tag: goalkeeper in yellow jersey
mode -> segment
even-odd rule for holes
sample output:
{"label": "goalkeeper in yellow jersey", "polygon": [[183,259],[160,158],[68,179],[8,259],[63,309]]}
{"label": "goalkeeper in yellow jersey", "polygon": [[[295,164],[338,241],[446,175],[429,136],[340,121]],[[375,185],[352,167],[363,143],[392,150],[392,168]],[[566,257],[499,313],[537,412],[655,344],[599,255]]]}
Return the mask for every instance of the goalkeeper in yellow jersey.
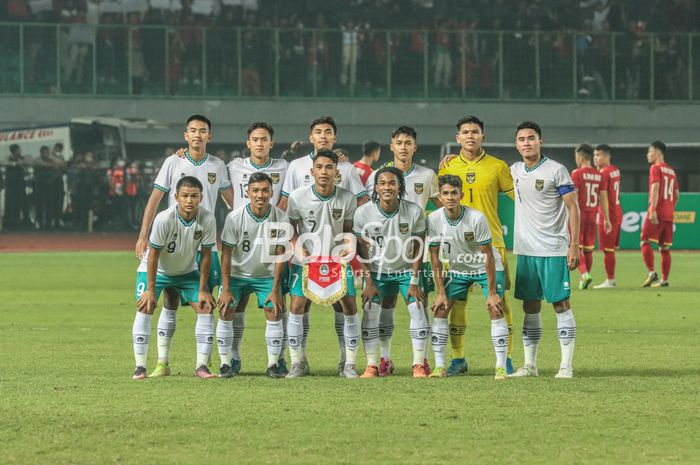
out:
{"label": "goalkeeper in yellow jersey", "polygon": [[[468,116],[460,119],[456,125],[457,129],[456,140],[461,146],[460,155],[448,155],[440,165],[439,175],[456,175],[463,181],[463,193],[462,204],[480,211],[484,214],[488,222],[494,246],[501,256],[505,271],[506,289],[510,288],[510,282],[507,259],[501,224],[498,215],[498,195],[501,191],[514,200],[514,188],[509,168],[505,162],[486,153],[481,145],[485,139],[484,124],[477,116]],[[467,322],[466,301],[456,303],[449,315],[449,326],[450,342],[453,352],[453,357],[447,371],[448,377],[467,372],[468,366],[464,352],[464,336]],[[504,314],[509,334],[507,361],[507,374],[513,373],[512,360],[512,312],[504,294]]]}

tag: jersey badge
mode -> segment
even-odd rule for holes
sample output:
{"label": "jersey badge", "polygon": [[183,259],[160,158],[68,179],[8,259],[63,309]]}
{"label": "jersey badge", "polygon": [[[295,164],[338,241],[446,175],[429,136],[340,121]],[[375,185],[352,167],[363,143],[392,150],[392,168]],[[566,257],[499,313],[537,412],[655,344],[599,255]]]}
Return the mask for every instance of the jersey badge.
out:
{"label": "jersey badge", "polygon": [[414,185],[414,189],[415,193],[420,195],[421,194],[424,192],[424,187],[423,183],[417,183]]}
{"label": "jersey badge", "polygon": [[466,182],[469,184],[473,184],[475,181],[476,173],[470,172],[471,173],[466,173]]}
{"label": "jersey badge", "polygon": [[197,230],[194,232],[193,239],[196,241],[198,241],[202,239],[203,235],[203,231],[201,230]]}
{"label": "jersey badge", "polygon": [[270,173],[270,176],[272,180],[273,184],[278,184],[280,180],[280,174],[278,173]]}
{"label": "jersey badge", "polygon": [[341,185],[342,181],[342,174],[338,173],[336,177],[334,182],[336,186],[337,186]]}
{"label": "jersey badge", "polygon": [[465,241],[469,242],[473,242],[475,238],[474,233],[472,232],[464,232],[464,237]]}
{"label": "jersey badge", "polygon": [[401,234],[407,234],[409,230],[409,226],[408,223],[400,223],[399,226],[399,230]]}
{"label": "jersey badge", "polygon": [[542,191],[544,187],[544,180],[540,179],[536,179],[535,186],[536,190],[538,191]]}
{"label": "jersey badge", "polygon": [[216,181],[216,173],[208,173],[208,181],[210,184],[214,184]]}
{"label": "jersey badge", "polygon": [[342,209],[333,209],[332,212],[332,216],[333,220],[340,220],[342,217]]}

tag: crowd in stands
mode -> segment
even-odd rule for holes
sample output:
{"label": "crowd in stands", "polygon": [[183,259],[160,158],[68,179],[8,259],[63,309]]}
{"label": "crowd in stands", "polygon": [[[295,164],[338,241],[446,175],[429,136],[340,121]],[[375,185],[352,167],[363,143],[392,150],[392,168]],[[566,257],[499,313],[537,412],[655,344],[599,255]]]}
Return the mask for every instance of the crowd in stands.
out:
{"label": "crowd in stands", "polygon": [[[0,10],[0,21],[63,24],[59,54],[54,51],[56,31],[38,26],[25,35],[25,92],[57,93],[55,66],[61,67],[62,92],[93,93],[91,56],[95,55],[98,94],[195,94],[259,96],[386,96],[386,87],[393,86],[393,96],[421,97],[426,83],[435,97],[536,98],[571,99],[574,86],[580,98],[640,100],[653,99],[691,99],[688,81],[689,53],[700,45],[672,34],[698,31],[700,10],[693,0],[219,0],[6,0]],[[0,41],[19,44],[16,31],[0,26]],[[539,48],[540,82],[535,83],[535,48]],[[511,31],[500,45],[497,35],[474,32]],[[576,66],[577,84],[570,83],[572,66]],[[616,42],[611,41],[608,32],[621,33]],[[499,87],[498,78],[502,66],[504,81]],[[15,82],[20,74],[17,70],[8,80]],[[427,76],[423,69],[426,57],[429,63]],[[269,28],[282,28],[276,37]],[[653,65],[648,50],[653,46]],[[538,37],[527,31],[542,31]],[[646,32],[658,33],[652,40]],[[239,35],[231,30],[244,27]]]}

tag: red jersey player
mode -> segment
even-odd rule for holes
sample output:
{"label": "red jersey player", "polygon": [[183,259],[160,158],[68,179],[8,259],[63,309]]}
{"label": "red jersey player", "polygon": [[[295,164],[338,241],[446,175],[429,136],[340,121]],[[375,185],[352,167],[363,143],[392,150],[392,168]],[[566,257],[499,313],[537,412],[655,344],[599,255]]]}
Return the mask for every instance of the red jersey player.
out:
{"label": "red jersey player", "polygon": [[577,168],[572,173],[572,177],[578,198],[578,203],[581,214],[579,245],[580,253],[579,270],[581,274],[579,289],[587,289],[592,281],[590,273],[592,265],[593,252],[596,240],[596,217],[598,208],[600,188],[602,176],[592,165],[594,151],[592,146],[584,143],[579,145],[575,151],[575,157]]}
{"label": "red jersey player", "polygon": [[[663,142],[655,141],[650,144],[647,154],[647,159],[650,164],[649,185],[649,202],[648,211],[641,231],[641,250],[644,261],[649,271],[648,275],[641,287],[667,287],[671,264],[670,246],[672,245],[674,212],[679,196],[679,190],[675,171],[664,162],[666,146]],[[658,282],[658,275],[654,267],[654,255],[651,246],[651,241],[658,244],[661,255],[662,279]]]}
{"label": "red jersey player", "polygon": [[381,149],[380,144],[374,141],[368,141],[363,143],[363,155],[361,159],[353,163],[358,173],[363,184],[366,186],[369,177],[373,171],[372,164],[378,161],[380,157]]}
{"label": "red jersey player", "polygon": [[599,247],[604,253],[604,262],[607,278],[601,284],[594,286],[594,289],[616,288],[615,277],[616,258],[615,251],[619,247],[622,218],[622,211],[620,201],[620,171],[615,165],[611,164],[612,149],[607,143],[596,146],[594,153],[594,162],[602,177],[600,189],[601,194],[599,203],[598,224],[598,235]]}

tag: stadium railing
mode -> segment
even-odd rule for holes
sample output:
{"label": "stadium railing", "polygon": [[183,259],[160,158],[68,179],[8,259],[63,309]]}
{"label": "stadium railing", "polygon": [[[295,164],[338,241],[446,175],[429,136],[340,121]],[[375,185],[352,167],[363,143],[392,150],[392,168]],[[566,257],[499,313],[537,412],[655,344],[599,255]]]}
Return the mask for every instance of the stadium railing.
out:
{"label": "stadium railing", "polygon": [[111,25],[14,23],[0,23],[0,94],[37,95],[145,96],[202,96],[224,98],[249,98],[431,100],[461,99],[495,101],[532,100],[563,101],[660,101],[691,102],[700,100],[700,34],[602,33],[499,31],[370,30],[189,27],[158,26],[141,24]]}

